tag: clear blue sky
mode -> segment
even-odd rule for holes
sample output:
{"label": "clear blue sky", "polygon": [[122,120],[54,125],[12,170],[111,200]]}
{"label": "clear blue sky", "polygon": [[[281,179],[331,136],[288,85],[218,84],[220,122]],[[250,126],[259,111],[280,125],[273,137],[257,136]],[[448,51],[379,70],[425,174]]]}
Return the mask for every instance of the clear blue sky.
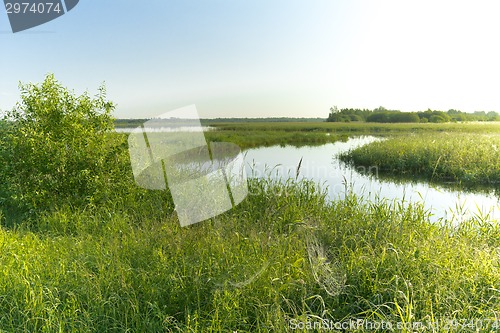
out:
{"label": "clear blue sky", "polygon": [[341,0],[156,0],[147,1],[115,0],[82,0],[71,12],[53,21],[22,33],[12,34],[4,8],[0,8],[0,110],[10,109],[19,98],[18,82],[41,82],[46,73],[52,73],[65,85],[80,93],[88,89],[92,94],[103,81],[107,85],[109,99],[118,104],[116,117],[152,117],[181,106],[196,104],[201,117],[264,117],[269,116],[326,117],[331,106],[373,108],[380,106],[407,111],[428,109],[493,110],[500,111],[500,2],[492,0],[461,1]]}

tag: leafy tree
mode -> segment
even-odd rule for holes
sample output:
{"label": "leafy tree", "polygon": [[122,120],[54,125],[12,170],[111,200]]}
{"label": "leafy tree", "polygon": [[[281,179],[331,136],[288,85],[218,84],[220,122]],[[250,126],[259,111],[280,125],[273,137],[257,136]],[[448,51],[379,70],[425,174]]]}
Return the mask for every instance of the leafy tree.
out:
{"label": "leafy tree", "polygon": [[110,136],[114,127],[112,113],[115,107],[113,103],[107,101],[105,87],[101,86],[97,95],[92,98],[87,92],[78,96],[64,87],[51,75],[47,75],[42,84],[20,84],[21,100],[12,111],[7,112],[5,119],[10,125],[2,143],[2,148],[0,152],[3,163],[1,172],[6,177],[2,190],[4,198],[11,203],[30,211],[45,210],[63,204],[77,205],[93,203],[103,200],[113,187],[112,166],[115,152],[110,147]]}
{"label": "leafy tree", "polygon": [[350,116],[349,114],[350,121],[355,121],[360,122],[365,120],[360,115],[356,114],[351,114]]}
{"label": "leafy tree", "polygon": [[402,112],[399,110],[389,110],[382,106],[372,110],[364,109],[359,109],[345,108],[340,110],[336,107],[332,107],[327,121],[339,122],[360,121],[386,123],[397,123],[406,122],[413,123],[418,122],[425,123],[429,122],[472,121],[500,121],[500,115],[494,111],[487,112],[483,111],[476,111],[473,113],[466,113],[455,109],[451,109],[446,112],[428,109],[426,111],[412,112]]}
{"label": "leafy tree", "polygon": [[385,111],[378,111],[371,114],[371,115],[367,117],[366,121],[369,122],[375,122],[382,123],[389,122],[389,117],[387,112]]}
{"label": "leafy tree", "polygon": [[366,121],[369,122],[395,123],[412,123],[419,122],[420,118],[415,113],[411,112],[391,111],[387,110],[385,111],[378,111],[373,113],[367,117]]}
{"label": "leafy tree", "polygon": [[340,120],[340,112],[336,105],[330,108],[330,112],[328,117],[327,120],[329,122],[336,122]]}
{"label": "leafy tree", "polygon": [[375,113],[380,112],[384,113],[388,111],[389,111],[389,110],[382,106],[378,106],[380,107],[374,109],[373,112]]}
{"label": "leafy tree", "polygon": [[434,114],[430,117],[429,121],[435,123],[443,123],[448,121],[441,115],[435,114]]}
{"label": "leafy tree", "polygon": [[496,121],[500,120],[500,117],[497,112],[493,111],[489,111],[491,112],[488,112],[486,116],[488,118],[485,120],[490,121]]}
{"label": "leafy tree", "polygon": [[[457,119],[460,111],[454,112],[454,110],[450,110],[447,112],[440,111],[428,109],[427,111],[417,113],[421,120],[421,122],[448,122],[452,120],[453,119]],[[452,116],[451,118],[449,114],[453,115]]]}

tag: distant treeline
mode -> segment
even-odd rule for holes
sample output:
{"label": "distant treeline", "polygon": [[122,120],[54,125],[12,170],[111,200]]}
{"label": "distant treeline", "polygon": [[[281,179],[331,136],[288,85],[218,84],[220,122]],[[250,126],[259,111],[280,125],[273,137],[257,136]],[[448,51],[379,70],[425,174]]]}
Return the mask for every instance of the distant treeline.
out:
{"label": "distant treeline", "polygon": [[120,128],[133,128],[141,126],[144,122],[148,121],[150,119],[115,119],[114,121],[115,127]]}
{"label": "distant treeline", "polygon": [[286,117],[271,117],[267,118],[222,118],[206,119],[202,119],[201,122],[205,124],[216,123],[244,123],[248,122],[248,123],[271,122],[323,122],[325,118],[318,118],[320,117],[312,118],[308,118]]}
{"label": "distant treeline", "polygon": [[[466,121],[500,121],[500,115],[494,111],[487,112],[483,111],[477,111],[473,113],[468,113],[452,109],[445,112],[443,111],[431,110],[415,112],[404,112],[397,110],[390,110],[380,107],[373,110],[348,108],[340,109],[332,107],[326,122],[365,122],[388,123],[417,123],[432,122],[436,123]],[[201,119],[202,125],[208,125],[218,123],[248,123],[271,122],[323,122],[324,118],[269,117],[271,118],[223,118]],[[119,128],[134,128],[139,126],[151,119],[115,119],[115,126]]]}
{"label": "distant treeline", "polygon": [[390,110],[380,107],[373,110],[348,108],[340,109],[336,107],[331,107],[329,115],[327,119],[328,122],[349,122],[353,121],[364,122],[391,123],[422,123],[429,122],[438,123],[464,121],[500,121],[500,115],[494,111],[484,112],[486,111],[477,111],[473,113],[468,113],[452,109],[445,111],[430,110],[414,112],[404,112],[397,110]]}
{"label": "distant treeline", "polygon": [[[324,118],[299,118],[277,117],[271,117],[269,118],[224,118],[202,119],[200,120],[203,125],[208,125],[216,123],[248,123],[271,122],[324,122]],[[140,126],[144,123],[151,119],[116,119],[114,123],[116,128],[134,128]]]}

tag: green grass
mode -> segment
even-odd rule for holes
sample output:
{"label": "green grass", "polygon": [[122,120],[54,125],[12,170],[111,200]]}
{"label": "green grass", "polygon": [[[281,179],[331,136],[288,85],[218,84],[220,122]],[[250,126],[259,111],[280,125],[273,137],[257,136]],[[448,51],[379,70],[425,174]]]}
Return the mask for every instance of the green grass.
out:
{"label": "green grass", "polygon": [[500,123],[491,122],[485,123],[454,123],[436,124],[432,123],[420,124],[407,123],[397,124],[356,123],[296,122],[283,123],[269,122],[260,122],[258,123],[213,123],[209,124],[217,130],[205,132],[207,141],[214,141],[231,142],[237,144],[243,149],[261,146],[286,145],[302,146],[307,145],[318,145],[345,139],[349,136],[356,135],[399,136],[405,136],[410,133],[417,134],[449,132],[458,133],[481,133],[500,134]]}
{"label": "green grass", "polygon": [[271,130],[227,130],[225,129],[206,132],[205,136],[208,142],[231,142],[236,144],[243,149],[266,146],[280,145],[282,146],[289,145],[298,146],[296,147],[307,145],[311,146],[324,144],[341,140],[346,140],[348,136],[321,132],[299,131]]}
{"label": "green grass", "polygon": [[[348,123],[304,122],[215,122],[210,122],[206,124],[216,129],[204,133],[207,141],[224,142],[232,142],[245,149],[263,146],[284,145],[302,146],[307,145],[319,145],[345,139],[351,135],[397,136],[412,133],[418,134],[442,132],[477,133],[500,133],[500,123],[496,122],[454,123],[437,124],[433,123],[418,124],[412,123],[386,124],[352,122]],[[116,124],[120,127],[128,127],[129,125],[125,119]],[[136,121],[129,120],[130,124],[141,125]]]}
{"label": "green grass", "polygon": [[341,156],[343,160],[351,162],[356,165],[371,166],[376,166],[379,171],[393,175],[405,175],[420,176],[429,180],[458,182],[465,186],[482,185],[500,186],[500,156],[497,152],[500,147],[500,135],[496,134],[462,133],[444,132],[442,133],[424,134],[395,137],[379,142],[375,142],[351,151]]}
{"label": "green grass", "polygon": [[444,131],[451,132],[500,133],[500,122],[443,123],[439,124],[435,123],[405,123],[393,124],[387,123],[383,124],[355,122],[347,123],[335,123],[319,122],[315,123],[307,122],[293,122],[287,123],[263,122],[261,123],[212,123],[211,126],[223,131],[266,131],[301,132],[318,132],[348,134],[398,134],[434,132],[442,132]]}
{"label": "green grass", "polygon": [[[17,216],[3,207],[0,213],[0,332],[298,332],[292,328],[302,323],[318,323],[322,318],[336,322],[363,319],[368,321],[412,324],[420,322],[461,323],[475,321],[485,325],[480,331],[492,331],[496,319],[500,318],[500,226],[486,217],[477,216],[457,226],[445,220],[431,224],[429,215],[418,202],[408,206],[396,201],[367,202],[352,194],[343,200],[327,202],[325,193],[312,183],[289,181],[283,183],[268,179],[250,179],[250,194],[237,208],[204,222],[181,229],[173,211],[173,204],[168,192],[140,190],[134,184],[131,171],[122,154],[116,154],[121,166],[120,191],[99,205],[80,207],[63,206],[44,213]],[[396,137],[385,141],[390,145],[380,150],[380,161],[392,160],[393,151],[405,153],[400,147],[407,142],[408,162],[415,156],[430,156],[433,178],[442,173],[439,165],[471,171],[476,163],[478,170],[500,170],[491,149],[498,141],[498,124],[288,124],[230,124],[206,135],[210,139],[240,143],[246,148],[263,142],[287,144],[316,143],[316,135],[333,141],[351,133],[384,133]],[[436,332],[478,331],[474,328],[451,329],[441,326]],[[478,149],[473,155],[465,148],[466,144]],[[419,149],[431,140],[425,155]]]}
{"label": "green grass", "polygon": [[327,203],[324,195],[311,183],[290,181],[282,185],[270,180],[251,180],[251,195],[236,209],[208,221],[181,229],[173,215],[143,218],[138,215],[100,210],[78,211],[62,209],[42,217],[37,231],[22,226],[0,230],[0,296],[0,329],[4,331],[64,332],[291,332],[292,324],[323,319],[336,321],[360,318],[367,320],[393,322],[450,319],[493,319],[500,314],[500,272],[498,258],[500,231],[498,226],[477,218],[457,227],[446,224],[431,224],[428,215],[418,204],[406,208],[397,202],[364,203],[353,194],[343,201]]}

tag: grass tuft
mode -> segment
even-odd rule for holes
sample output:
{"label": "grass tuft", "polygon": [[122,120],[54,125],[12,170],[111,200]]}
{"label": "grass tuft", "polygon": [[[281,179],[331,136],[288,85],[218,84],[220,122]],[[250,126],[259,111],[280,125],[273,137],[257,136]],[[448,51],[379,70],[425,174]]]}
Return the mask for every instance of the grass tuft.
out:
{"label": "grass tuft", "polygon": [[419,176],[431,181],[450,182],[458,182],[466,186],[487,185],[493,185],[497,187],[500,185],[500,154],[495,153],[500,147],[500,135],[488,135],[477,133],[451,133],[445,132],[441,133],[413,135],[402,137],[393,137],[386,140],[369,144],[350,151],[340,156],[342,160],[358,165],[369,166],[376,166],[379,171],[386,174]]}

